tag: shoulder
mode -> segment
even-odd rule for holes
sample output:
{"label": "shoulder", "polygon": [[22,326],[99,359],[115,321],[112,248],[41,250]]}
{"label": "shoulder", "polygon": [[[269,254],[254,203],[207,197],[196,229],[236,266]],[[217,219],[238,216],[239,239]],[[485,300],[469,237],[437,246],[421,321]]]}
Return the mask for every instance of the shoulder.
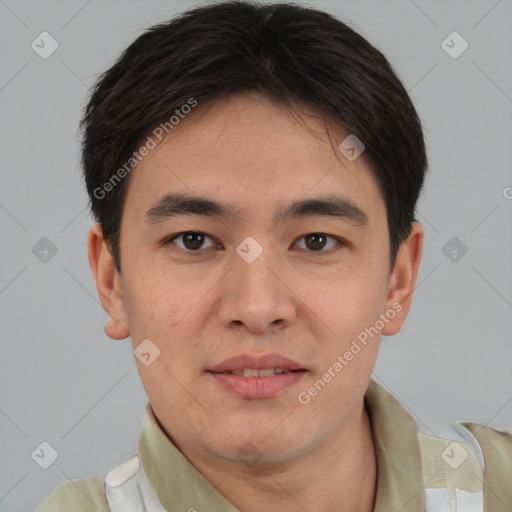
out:
{"label": "shoulder", "polygon": [[482,450],[485,464],[484,469],[484,479],[485,485],[488,490],[488,500],[496,504],[496,511],[505,504],[512,509],[512,431],[508,430],[499,430],[476,423],[468,422],[461,422],[474,436]]}
{"label": "shoulder", "polygon": [[37,510],[37,512],[67,512],[71,511],[78,512],[111,512],[105,497],[104,478],[98,475],[93,475],[84,479],[76,480],[70,480],[59,484],[44,502]]}
{"label": "shoulder", "polygon": [[501,510],[512,510],[512,433],[505,430],[497,430],[474,422],[457,421],[443,424],[437,423],[429,423],[428,432],[418,425],[418,438],[421,454],[424,478],[426,483],[427,506],[430,498],[434,501],[438,500],[440,494],[444,493],[444,501],[451,499],[453,509],[459,500],[468,502],[473,501],[475,509],[488,511]]}
{"label": "shoulder", "polygon": [[512,467],[512,430],[499,429],[499,430],[473,422],[461,422],[461,424],[467,428],[477,440],[484,452],[484,458],[486,454],[488,459],[493,459],[497,456],[499,456],[499,460]]}

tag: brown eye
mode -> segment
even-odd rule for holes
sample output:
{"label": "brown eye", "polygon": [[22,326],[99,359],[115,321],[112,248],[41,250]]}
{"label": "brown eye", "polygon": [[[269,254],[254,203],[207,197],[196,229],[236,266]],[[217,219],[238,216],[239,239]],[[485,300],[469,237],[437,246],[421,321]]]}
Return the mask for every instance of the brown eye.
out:
{"label": "brown eye", "polygon": [[[343,245],[342,241],[330,235],[323,233],[311,233],[303,236],[300,240],[305,240],[305,248],[312,252],[327,252],[325,249],[328,244],[329,239],[333,240],[339,244]],[[335,244],[326,248],[328,249],[332,248]]]}
{"label": "brown eye", "polygon": [[204,238],[205,238],[204,234],[195,232],[185,233],[183,237],[184,246],[191,250],[195,250],[200,249],[204,242]]}
{"label": "brown eye", "polygon": [[[181,245],[177,243],[175,244],[182,249],[188,251],[197,251],[202,248],[207,238],[213,241],[209,236],[204,233],[195,231],[188,231],[186,232],[180,233],[169,239],[167,243],[174,243],[175,239],[181,241]],[[215,246],[215,243],[211,243],[210,247]]]}
{"label": "brown eye", "polygon": [[326,244],[326,236],[322,234],[318,233],[314,233],[316,234],[311,234],[306,236],[306,246],[311,249],[314,250],[320,250],[324,248]]}

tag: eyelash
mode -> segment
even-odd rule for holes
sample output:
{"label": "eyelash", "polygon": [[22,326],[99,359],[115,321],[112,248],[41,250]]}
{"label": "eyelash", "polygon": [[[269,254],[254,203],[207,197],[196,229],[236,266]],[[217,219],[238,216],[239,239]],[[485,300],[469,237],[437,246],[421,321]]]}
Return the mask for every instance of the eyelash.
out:
{"label": "eyelash", "polygon": [[[172,243],[177,239],[187,234],[193,233],[197,234],[204,235],[209,238],[216,243],[215,240],[206,233],[199,231],[195,231],[184,231],[176,234],[169,237],[163,241],[163,246],[168,245]],[[340,246],[338,249],[334,248],[334,250],[338,250],[339,248],[348,246],[349,244],[344,240],[336,236],[321,232],[312,232],[303,235],[298,239],[301,240],[310,235],[324,235],[338,242]],[[201,248],[197,250],[192,250],[185,248],[177,247],[182,251],[192,254],[199,253],[203,252],[208,249],[214,248],[216,247],[210,247],[206,249]],[[331,253],[333,248],[325,250],[324,249],[316,251],[305,249],[308,252],[314,254]]]}

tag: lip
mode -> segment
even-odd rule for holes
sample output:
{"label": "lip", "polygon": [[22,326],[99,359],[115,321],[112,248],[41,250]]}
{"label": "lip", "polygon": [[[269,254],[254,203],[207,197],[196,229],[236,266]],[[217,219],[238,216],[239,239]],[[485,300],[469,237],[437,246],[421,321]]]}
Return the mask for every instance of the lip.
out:
{"label": "lip", "polygon": [[[300,381],[308,371],[295,361],[276,354],[269,354],[261,356],[242,355],[229,358],[207,370],[207,374],[223,387],[241,398],[250,399],[272,398]],[[291,372],[265,377],[246,377],[222,372],[249,369],[283,368]]]}
{"label": "lip", "polygon": [[238,396],[245,399],[257,399],[270,398],[277,395],[300,381],[307,372],[305,370],[292,372],[265,377],[245,377],[232,374],[207,372],[207,375],[211,376],[216,382]]}
{"label": "lip", "polygon": [[242,370],[248,368],[256,369],[281,368],[289,370],[307,370],[297,362],[277,354],[268,354],[266,355],[258,356],[242,355],[229,358],[216,365],[208,370],[210,372],[217,373],[231,371]]}

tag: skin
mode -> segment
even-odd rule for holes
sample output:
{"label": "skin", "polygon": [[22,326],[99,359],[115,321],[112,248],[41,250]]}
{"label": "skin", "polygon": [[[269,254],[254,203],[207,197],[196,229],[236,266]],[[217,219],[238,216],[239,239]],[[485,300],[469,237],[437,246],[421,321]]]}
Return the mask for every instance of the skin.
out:
{"label": "skin", "polygon": [[[122,220],[120,243],[122,273],[117,272],[98,223],[89,230],[89,258],[102,304],[111,317],[104,331],[113,339],[132,338],[134,350],[147,337],[160,349],[160,355],[149,367],[136,360],[140,377],[160,425],[185,455],[231,503],[244,512],[275,511],[373,511],[376,485],[376,463],[371,426],[363,401],[378,352],[379,333],[305,406],[296,399],[299,392],[307,391],[348,348],[363,328],[373,326],[380,315],[399,303],[402,310],[384,325],[382,335],[398,333],[408,313],[422,252],[423,228],[416,222],[399,251],[393,270],[389,264],[389,237],[384,200],[363,155],[352,162],[333,151],[320,116],[302,105],[307,128],[293,117],[287,109],[251,92],[223,99],[206,111],[199,105],[131,173]],[[308,370],[299,383],[268,399],[242,399],[219,385],[205,370],[233,355],[277,353],[296,361]],[[194,215],[170,218],[153,226],[144,221],[145,214],[165,192],[192,193],[227,202],[243,216],[237,219],[219,219]],[[368,223],[361,227],[344,219],[319,216],[287,220],[274,225],[272,217],[277,206],[306,197],[314,197],[335,192],[357,204],[368,215]],[[161,241],[183,231],[199,231],[208,235],[200,249],[193,252],[181,237],[164,246]],[[234,250],[249,235],[261,245],[263,253],[249,265]],[[310,233],[324,233],[348,242],[343,246],[332,237],[319,252],[306,243]],[[259,460],[250,465],[241,456],[250,442]],[[335,149],[347,134],[340,128],[333,141]]]}

